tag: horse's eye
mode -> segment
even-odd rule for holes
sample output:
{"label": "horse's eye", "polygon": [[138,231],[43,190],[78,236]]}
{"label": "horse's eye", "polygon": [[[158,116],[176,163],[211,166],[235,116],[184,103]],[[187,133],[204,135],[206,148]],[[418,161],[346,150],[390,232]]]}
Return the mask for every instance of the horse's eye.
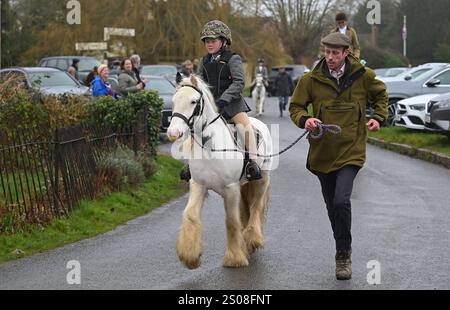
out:
{"label": "horse's eye", "polygon": [[194,100],[190,103],[193,104],[197,104],[197,101]]}

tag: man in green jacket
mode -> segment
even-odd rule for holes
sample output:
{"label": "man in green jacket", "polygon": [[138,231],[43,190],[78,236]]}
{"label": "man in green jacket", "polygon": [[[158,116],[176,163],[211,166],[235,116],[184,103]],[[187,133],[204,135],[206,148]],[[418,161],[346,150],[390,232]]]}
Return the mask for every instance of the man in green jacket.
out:
{"label": "man in green jacket", "polygon": [[[339,32],[346,35],[350,40],[351,44],[350,45],[350,53],[357,58],[360,59],[361,54],[361,50],[360,45],[357,34],[355,28],[348,26],[348,21],[347,16],[344,12],[340,12],[336,14],[335,20],[336,22],[336,27],[332,29],[330,33]],[[319,53],[319,58],[324,57],[324,47],[325,46],[321,45]]]}
{"label": "man in green jacket", "polygon": [[[387,107],[388,97],[385,84],[375,78],[374,71],[361,65],[358,60],[350,54],[349,49],[351,42],[346,35],[336,32],[325,37],[322,41],[325,47],[325,56],[313,70],[302,77],[297,86],[291,99],[290,112],[292,121],[299,127],[311,131],[316,131],[319,124],[334,124],[342,127],[342,132],[339,136],[326,132],[320,140],[310,140],[310,148],[307,163],[307,168],[318,176],[327,208],[336,243],[336,276],[338,280],[346,280],[351,279],[352,272],[351,265],[351,203],[350,199],[353,187],[353,182],[366,160],[366,151],[367,131],[379,131],[381,124],[385,122],[388,115]],[[368,101],[373,102],[375,111],[371,119],[367,123],[365,117],[366,105]],[[312,106],[312,116],[308,111],[308,106]]]}

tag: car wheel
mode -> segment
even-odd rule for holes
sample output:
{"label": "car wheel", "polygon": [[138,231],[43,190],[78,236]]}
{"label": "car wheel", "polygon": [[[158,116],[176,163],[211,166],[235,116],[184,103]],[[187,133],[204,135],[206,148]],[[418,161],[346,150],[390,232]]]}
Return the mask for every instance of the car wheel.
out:
{"label": "car wheel", "polygon": [[388,103],[388,118],[386,122],[386,124],[389,128],[390,127],[395,125],[395,120],[397,105],[397,101],[398,103],[399,99],[390,99]]}

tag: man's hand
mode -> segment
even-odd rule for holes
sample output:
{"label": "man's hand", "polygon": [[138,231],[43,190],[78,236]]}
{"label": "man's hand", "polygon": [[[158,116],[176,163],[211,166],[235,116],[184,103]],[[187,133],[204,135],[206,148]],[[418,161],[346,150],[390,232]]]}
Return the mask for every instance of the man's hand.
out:
{"label": "man's hand", "polygon": [[305,125],[305,129],[311,132],[315,130],[318,126],[318,124],[322,124],[322,121],[318,119],[314,118],[310,118],[306,121]]}
{"label": "man's hand", "polygon": [[370,119],[368,123],[367,124],[368,130],[374,132],[380,131],[380,124],[377,120],[373,119]]}

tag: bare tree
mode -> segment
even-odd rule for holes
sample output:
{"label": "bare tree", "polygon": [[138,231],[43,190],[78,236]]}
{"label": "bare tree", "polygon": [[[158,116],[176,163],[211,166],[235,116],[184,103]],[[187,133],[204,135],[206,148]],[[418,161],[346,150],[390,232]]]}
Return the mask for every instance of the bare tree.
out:
{"label": "bare tree", "polygon": [[336,4],[337,0],[324,0],[320,1],[316,0],[262,0],[265,7],[276,23],[285,47],[293,58],[295,62],[300,62],[301,56],[311,56],[316,53],[327,15],[332,7]]}

